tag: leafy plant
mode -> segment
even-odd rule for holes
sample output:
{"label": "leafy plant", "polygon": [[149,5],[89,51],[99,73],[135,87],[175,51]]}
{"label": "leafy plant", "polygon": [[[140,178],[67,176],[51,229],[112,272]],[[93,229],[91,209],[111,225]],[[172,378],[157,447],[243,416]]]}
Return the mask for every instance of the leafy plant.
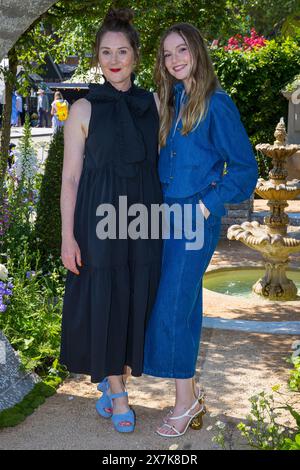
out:
{"label": "leafy plant", "polygon": [[[256,449],[263,450],[300,450],[300,415],[291,404],[286,401],[283,393],[279,392],[280,386],[276,385],[271,389],[276,394],[280,396],[280,402],[275,402],[274,394],[268,394],[263,391],[249,398],[251,405],[251,410],[245,422],[240,422],[237,426],[237,428],[250,446]],[[220,445],[224,450],[226,447],[226,442],[227,424],[217,420],[216,427],[218,431],[213,438],[213,441]],[[288,411],[295,422],[295,427],[291,428],[285,425],[279,423],[278,418],[282,416],[281,410]]]}
{"label": "leafy plant", "polygon": [[50,145],[45,167],[45,173],[41,184],[40,197],[37,207],[37,215],[35,229],[35,240],[31,248],[40,250],[43,263],[50,253],[54,257],[59,258],[61,242],[61,226],[60,203],[61,182],[62,174],[64,146],[63,127],[54,134]]}
{"label": "leafy plant", "polygon": [[289,363],[293,364],[294,368],[294,369],[291,370],[290,378],[288,383],[291,390],[296,391],[300,391],[300,341],[296,341],[292,344],[292,348],[294,351],[291,356],[287,361]]}
{"label": "leafy plant", "polygon": [[296,391],[300,391],[300,358],[299,356],[291,359],[292,362],[294,366],[294,368],[291,372],[291,375],[289,381],[289,385],[291,389]]}
{"label": "leafy plant", "polygon": [[32,143],[30,126],[27,118],[27,120],[15,162],[10,169],[6,172],[4,191],[5,197],[2,203],[2,218],[0,222],[1,238],[1,246],[2,252],[6,252],[8,246],[11,251],[18,251],[18,247],[22,241],[30,239],[33,234],[36,206],[39,196],[39,188],[42,177],[41,172],[37,173],[39,170],[35,150]]}
{"label": "leafy plant", "polygon": [[16,176],[20,179],[19,188],[21,191],[24,187],[28,192],[32,189],[31,188],[32,181],[37,171],[37,159],[32,139],[31,132],[30,118],[28,114],[26,114],[22,138],[21,136],[16,162]]}
{"label": "leafy plant", "polygon": [[8,307],[0,316],[0,327],[15,349],[19,352],[21,360],[27,370],[34,370],[41,374],[46,374],[58,356],[60,345],[60,337],[62,302],[64,288],[65,270],[61,265],[59,260],[52,260],[52,271],[44,273],[41,265],[39,253],[30,253],[28,247],[28,241],[24,241],[17,251],[12,254],[8,249],[6,265],[13,280],[14,289]]}

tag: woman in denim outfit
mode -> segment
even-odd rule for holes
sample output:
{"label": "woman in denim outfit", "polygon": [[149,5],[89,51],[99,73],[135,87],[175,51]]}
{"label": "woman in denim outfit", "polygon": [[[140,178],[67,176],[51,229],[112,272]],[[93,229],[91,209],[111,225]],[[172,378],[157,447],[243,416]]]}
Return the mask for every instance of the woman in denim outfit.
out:
{"label": "woman in denim outfit", "polygon": [[204,41],[199,31],[191,25],[183,23],[172,26],[162,37],[156,65],[156,77],[160,102],[160,146],[159,175],[163,187],[164,201],[168,206],[176,204],[182,209],[189,204],[193,209],[192,222],[194,231],[197,217],[202,216],[202,242],[198,249],[187,249],[187,242],[191,241],[186,231],[181,239],[177,238],[178,221],[170,220],[170,237],[164,241],[161,278],[156,300],[146,332],[144,356],[144,373],[158,377],[176,378],[176,397],[175,406],[157,430],[158,434],[167,437],[176,437],[185,433],[189,426],[201,428],[204,411],[203,395],[194,382],[194,377],[202,324],[202,279],[219,240],[222,216],[226,215],[225,203],[239,203],[250,197],[256,185],[258,175],[257,164],[248,138],[235,105],[229,96],[220,88]]}

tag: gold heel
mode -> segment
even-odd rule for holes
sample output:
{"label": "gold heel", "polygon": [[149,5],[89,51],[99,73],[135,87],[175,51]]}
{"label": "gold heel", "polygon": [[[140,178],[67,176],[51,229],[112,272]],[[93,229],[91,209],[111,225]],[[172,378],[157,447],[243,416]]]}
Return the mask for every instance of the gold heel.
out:
{"label": "gold heel", "polygon": [[203,408],[201,412],[191,421],[190,426],[193,430],[200,430],[203,426],[203,417],[206,412],[206,409],[203,405]]}

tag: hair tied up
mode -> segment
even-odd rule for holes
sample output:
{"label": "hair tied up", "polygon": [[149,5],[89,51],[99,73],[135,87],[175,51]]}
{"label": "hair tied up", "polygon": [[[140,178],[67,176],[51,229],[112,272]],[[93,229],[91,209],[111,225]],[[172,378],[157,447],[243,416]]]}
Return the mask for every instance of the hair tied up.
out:
{"label": "hair tied up", "polygon": [[138,33],[134,27],[131,22],[134,16],[134,10],[127,8],[123,8],[119,9],[110,9],[106,15],[97,33],[96,38],[94,49],[94,63],[97,64],[99,59],[99,50],[102,39],[104,35],[108,32],[114,32],[123,33],[126,37],[129,43],[133,49],[136,63],[140,62],[139,61],[139,50],[140,44],[139,37]]}
{"label": "hair tied up", "polygon": [[108,12],[104,20],[104,24],[118,22],[126,23],[130,24],[132,21],[134,17],[134,11],[128,8],[113,9],[113,8],[108,11]]}

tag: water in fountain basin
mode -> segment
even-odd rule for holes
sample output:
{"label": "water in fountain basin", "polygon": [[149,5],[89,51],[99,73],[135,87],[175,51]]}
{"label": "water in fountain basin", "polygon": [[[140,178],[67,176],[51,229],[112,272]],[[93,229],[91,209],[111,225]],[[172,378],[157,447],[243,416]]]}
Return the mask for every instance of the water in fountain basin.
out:
{"label": "water in fountain basin", "polygon": [[[203,281],[203,286],[207,289],[220,293],[235,296],[246,298],[250,298],[257,297],[256,294],[252,293],[252,287],[258,279],[264,276],[264,269],[229,269],[227,270],[220,270],[208,272],[205,275]],[[286,270],[287,278],[293,280],[296,285],[298,290],[297,294],[300,296],[300,271],[292,270]]]}

